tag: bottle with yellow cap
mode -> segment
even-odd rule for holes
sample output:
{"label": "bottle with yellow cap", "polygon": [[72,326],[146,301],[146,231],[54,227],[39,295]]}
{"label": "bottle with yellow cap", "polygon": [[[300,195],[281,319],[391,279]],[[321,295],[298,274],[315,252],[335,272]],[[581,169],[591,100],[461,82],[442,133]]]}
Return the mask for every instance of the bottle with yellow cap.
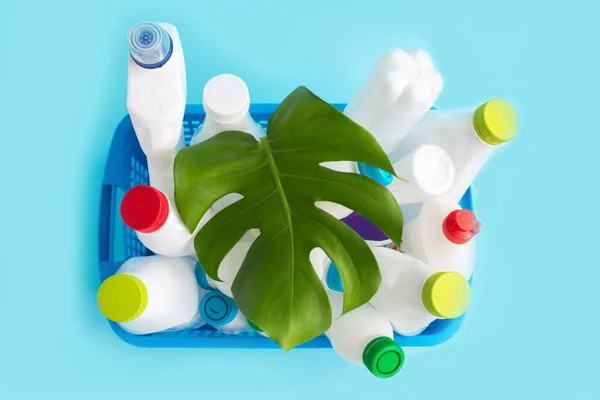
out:
{"label": "bottle with yellow cap", "polygon": [[461,275],[455,272],[437,272],[422,262],[412,257],[389,248],[380,247],[372,249],[381,271],[382,281],[380,288],[370,302],[372,306],[383,313],[391,323],[395,331],[406,336],[410,336],[420,333],[433,321],[440,318],[449,319],[456,318],[464,314],[470,301],[470,287],[468,281]]}
{"label": "bottle with yellow cap", "polygon": [[101,284],[97,298],[100,310],[108,319],[117,323],[126,331],[138,335],[150,334],[167,330],[196,329],[204,325],[199,308],[200,301],[205,292],[198,286],[194,271],[197,261],[187,256],[179,258],[158,256],[132,258],[123,263],[115,275],[108,278]]}
{"label": "bottle with yellow cap", "polygon": [[388,378],[396,374],[401,368],[404,362],[404,353],[402,349],[393,339],[393,330],[390,323],[383,314],[375,309],[371,305],[366,304],[341,316],[343,304],[343,293],[328,291],[328,295],[331,303],[333,320],[329,330],[325,333],[336,353],[349,362],[359,365],[363,365],[374,375],[380,378]]}
{"label": "bottle with yellow cap", "polygon": [[474,110],[457,112],[433,110],[428,113],[419,124],[414,127],[399,147],[389,155],[393,163],[423,144],[433,144],[441,147],[447,152],[454,166],[455,173],[454,182],[448,193],[458,201],[464,194],[488,159],[495,148],[513,139],[517,132],[517,113],[509,102],[499,99],[492,99]]}

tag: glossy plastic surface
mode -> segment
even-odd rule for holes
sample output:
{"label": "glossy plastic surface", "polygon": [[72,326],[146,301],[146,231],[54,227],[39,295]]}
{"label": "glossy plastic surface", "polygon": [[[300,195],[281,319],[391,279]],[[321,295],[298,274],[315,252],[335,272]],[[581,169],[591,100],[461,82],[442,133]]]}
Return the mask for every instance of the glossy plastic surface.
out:
{"label": "glossy plastic surface", "polygon": [[[145,156],[140,147],[133,129],[130,118],[126,116],[116,128],[110,149],[104,174],[100,208],[99,241],[99,273],[102,281],[115,273],[119,267],[126,259],[136,256],[153,254],[139,242],[134,232],[122,223],[119,213],[119,205],[126,191],[135,185],[148,184],[148,173]],[[254,331],[235,335],[226,335],[207,325],[197,330],[165,332],[142,336],[133,335],[124,331],[115,323],[109,322],[112,328],[121,339],[132,345],[140,347],[185,347],[208,348],[278,348],[277,344]],[[411,337],[395,336],[395,340],[403,347],[418,346],[434,346],[449,340],[459,329],[465,316],[452,320],[437,320],[419,335]],[[201,105],[187,105],[183,124],[186,144],[190,141],[191,137],[206,115]],[[254,119],[266,128],[269,119],[278,104],[252,104],[249,110]],[[328,338],[322,335],[297,348],[331,348]],[[461,207],[472,210],[472,197],[469,189],[461,201]],[[345,104],[333,104],[337,108],[343,111]]]}

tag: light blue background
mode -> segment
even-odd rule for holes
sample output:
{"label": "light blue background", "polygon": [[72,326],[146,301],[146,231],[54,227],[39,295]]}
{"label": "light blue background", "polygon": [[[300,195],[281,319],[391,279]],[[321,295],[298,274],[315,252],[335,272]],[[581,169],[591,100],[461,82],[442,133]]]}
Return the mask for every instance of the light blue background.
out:
{"label": "light blue background", "polygon": [[[546,2],[522,0],[498,1],[356,1],[306,0],[298,2],[149,0],[44,1],[1,1],[0,12],[0,399],[158,399],[163,398],[334,399],[353,398],[376,399],[600,399],[598,381],[600,352],[598,324],[600,265],[598,254],[600,143],[597,118],[600,30],[593,1]],[[330,350],[280,351],[137,349],[122,343],[112,332],[95,306],[98,213],[101,179],[113,129],[126,112],[126,29],[140,20],[164,20],[178,25],[186,53],[189,102],[200,103],[203,84],[212,76],[225,71],[241,75],[249,85],[254,102],[278,102],[297,85],[305,85],[330,102],[349,101],[374,63],[389,46],[421,47],[431,52],[447,84],[438,104],[442,108],[471,107],[494,96],[512,101],[521,115],[520,136],[492,160],[476,181],[476,210],[483,223],[472,305],[461,332],[446,345],[423,352],[411,352],[402,372],[390,381],[373,378],[363,368],[345,363]]]}

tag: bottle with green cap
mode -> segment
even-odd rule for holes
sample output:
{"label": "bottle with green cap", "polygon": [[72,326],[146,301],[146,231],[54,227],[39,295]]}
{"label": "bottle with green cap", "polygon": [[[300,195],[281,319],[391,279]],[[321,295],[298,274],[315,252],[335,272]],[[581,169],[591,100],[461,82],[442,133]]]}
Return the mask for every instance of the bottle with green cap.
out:
{"label": "bottle with green cap", "polygon": [[370,301],[371,305],[383,313],[392,325],[395,331],[404,336],[410,336],[420,333],[433,321],[440,318],[451,319],[459,317],[465,313],[470,300],[470,287],[467,279],[457,272],[437,272],[426,264],[410,256],[392,249],[380,247],[372,249],[381,271],[382,281],[380,288]]}
{"label": "bottle with green cap", "polygon": [[384,315],[368,304],[362,306],[341,316],[343,301],[343,293],[328,291],[328,295],[331,303],[333,319],[331,327],[325,334],[330,341],[336,353],[349,362],[359,365],[363,365],[374,375],[380,378],[388,378],[396,374],[401,368],[404,362],[404,353],[402,349],[393,339],[393,330],[391,325]]}
{"label": "bottle with green cap", "polygon": [[474,110],[460,111],[447,111],[433,110],[427,113],[420,123],[415,126],[399,147],[390,154],[390,159],[395,162],[418,147],[423,144],[433,144],[441,147],[447,152],[454,165],[455,175],[453,184],[448,193],[458,201],[462,197],[490,156],[494,149],[513,139],[517,133],[518,123],[517,113],[509,102],[499,99],[492,99],[481,105]]}
{"label": "bottle with green cap", "polygon": [[205,324],[200,315],[199,308],[200,299],[205,292],[198,286],[194,270],[197,263],[192,257],[179,257],[150,256],[132,258],[123,263],[116,274],[106,279],[99,288],[97,299],[100,310],[106,318],[119,324],[125,331],[139,335],[149,334],[169,330],[197,329]]}

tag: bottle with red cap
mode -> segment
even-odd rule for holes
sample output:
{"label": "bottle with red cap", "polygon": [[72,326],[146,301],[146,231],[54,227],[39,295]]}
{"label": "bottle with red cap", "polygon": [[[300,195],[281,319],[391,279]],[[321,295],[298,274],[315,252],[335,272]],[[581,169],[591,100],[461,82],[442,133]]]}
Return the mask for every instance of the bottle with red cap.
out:
{"label": "bottle with red cap", "polygon": [[[156,254],[173,257],[188,256],[196,256],[193,243],[194,233],[190,233],[181,220],[172,202],[164,193],[153,187],[145,185],[139,185],[129,190],[122,200],[120,208],[121,217],[126,226],[135,231],[138,238],[147,248]],[[212,216],[210,209],[200,222],[197,229],[203,226]]]}
{"label": "bottle with red cap", "polygon": [[403,238],[403,251],[408,254],[424,262],[437,271],[456,271],[469,280],[473,271],[475,259],[475,243],[474,238],[479,231],[481,225],[472,212],[461,208],[451,196],[443,196],[424,202],[422,207],[419,216],[405,226]]}

